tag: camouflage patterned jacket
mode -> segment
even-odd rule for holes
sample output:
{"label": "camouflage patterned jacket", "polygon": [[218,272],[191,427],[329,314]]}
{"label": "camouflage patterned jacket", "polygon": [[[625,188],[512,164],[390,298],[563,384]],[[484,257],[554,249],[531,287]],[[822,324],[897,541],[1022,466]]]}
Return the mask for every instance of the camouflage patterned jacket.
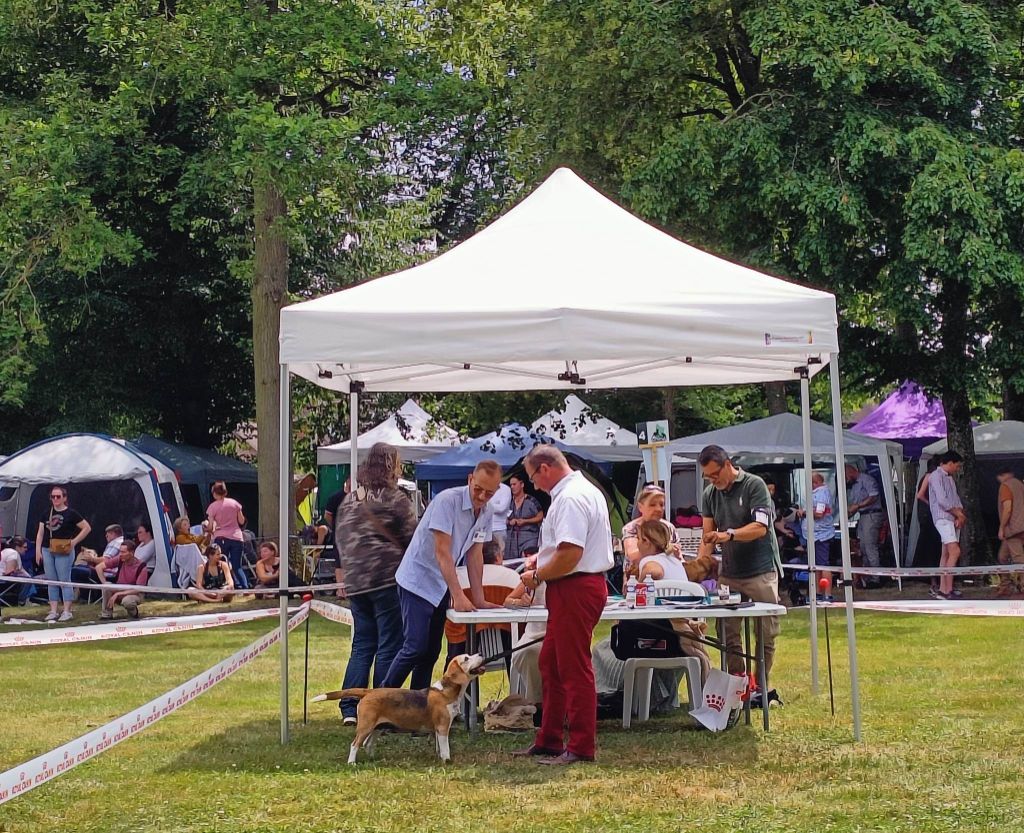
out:
{"label": "camouflage patterned jacket", "polygon": [[373,490],[360,487],[346,497],[339,508],[335,531],[336,547],[339,553],[347,594],[351,596],[395,586],[395,573],[414,533],[417,521],[412,501],[397,488]]}

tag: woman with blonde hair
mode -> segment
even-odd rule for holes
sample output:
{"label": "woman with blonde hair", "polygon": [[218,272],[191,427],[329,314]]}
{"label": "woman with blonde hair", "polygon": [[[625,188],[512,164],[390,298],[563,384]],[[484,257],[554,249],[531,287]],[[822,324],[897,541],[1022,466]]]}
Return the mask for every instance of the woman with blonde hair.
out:
{"label": "woman with blonde hair", "polygon": [[687,575],[681,560],[672,549],[671,535],[664,524],[657,520],[644,521],[638,528],[637,542],[640,558],[638,564],[639,576],[641,580],[650,575],[653,580],[687,580]]}

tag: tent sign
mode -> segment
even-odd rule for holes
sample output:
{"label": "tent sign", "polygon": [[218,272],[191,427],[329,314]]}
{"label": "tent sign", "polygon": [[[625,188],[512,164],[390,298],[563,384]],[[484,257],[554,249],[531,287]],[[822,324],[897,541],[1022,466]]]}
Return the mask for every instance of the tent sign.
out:
{"label": "tent sign", "polygon": [[639,446],[663,444],[669,442],[669,429],[667,420],[658,420],[656,421],[641,422],[636,424],[636,433]]}

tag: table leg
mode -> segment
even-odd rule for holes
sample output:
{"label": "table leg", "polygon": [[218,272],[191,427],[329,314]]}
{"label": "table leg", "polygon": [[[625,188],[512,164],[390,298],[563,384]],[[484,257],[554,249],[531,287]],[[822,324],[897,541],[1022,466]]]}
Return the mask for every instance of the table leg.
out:
{"label": "table leg", "polygon": [[[751,675],[751,665],[750,657],[752,653],[751,648],[751,635],[748,617],[744,617],[743,622],[745,658],[744,658],[747,682]],[[745,725],[750,725],[752,720],[751,716],[750,693],[748,689],[748,694],[744,703],[744,715]]]}
{"label": "table leg", "polygon": [[758,684],[761,690],[762,696],[763,727],[766,733],[770,730],[770,726],[767,675],[765,663],[765,656],[763,640],[763,625],[762,620],[759,616],[756,622],[757,638],[757,654],[758,676]]}
{"label": "table leg", "polygon": [[[477,733],[477,707],[479,700],[478,676],[472,675],[467,696],[464,698],[463,705],[466,728],[472,734]],[[474,624],[467,622],[467,653],[471,656],[476,653],[476,629]]]}

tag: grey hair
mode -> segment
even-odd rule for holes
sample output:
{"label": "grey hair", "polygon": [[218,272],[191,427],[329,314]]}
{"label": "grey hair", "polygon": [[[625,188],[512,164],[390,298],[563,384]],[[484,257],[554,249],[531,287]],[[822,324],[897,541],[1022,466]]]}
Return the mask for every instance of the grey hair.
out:
{"label": "grey hair", "polygon": [[536,467],[542,464],[546,464],[557,467],[564,468],[568,467],[568,463],[563,453],[554,445],[541,443],[534,446],[527,454],[524,459],[524,462],[528,460]]}

